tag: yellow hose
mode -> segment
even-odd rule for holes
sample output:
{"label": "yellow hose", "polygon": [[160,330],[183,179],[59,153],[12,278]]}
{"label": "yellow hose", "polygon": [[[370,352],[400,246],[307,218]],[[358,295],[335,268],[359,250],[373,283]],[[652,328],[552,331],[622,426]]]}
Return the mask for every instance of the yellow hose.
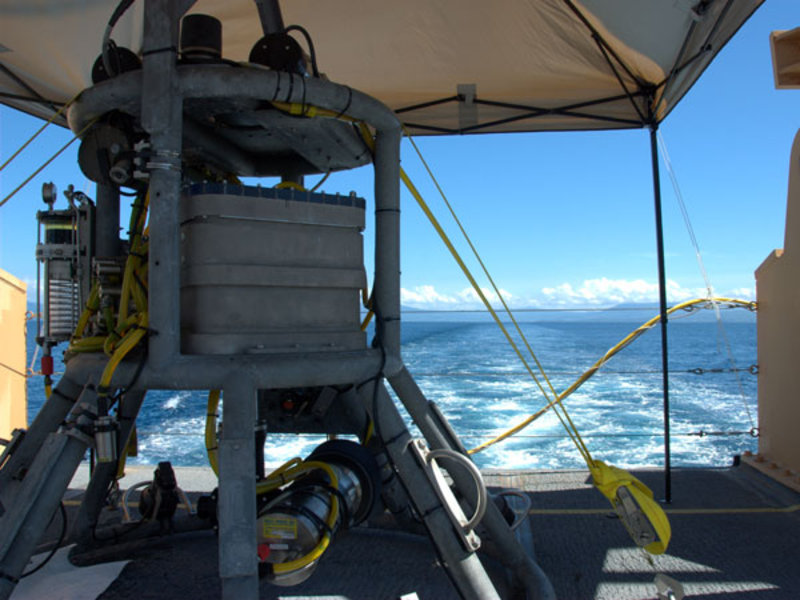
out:
{"label": "yellow hose", "polygon": [[69,346],[68,351],[74,353],[98,352],[103,351],[106,340],[106,337],[100,336],[93,336],[95,337],[82,338],[72,341]]}
{"label": "yellow hose", "polygon": [[139,317],[136,329],[130,331],[123,339],[112,355],[104,370],[99,383],[99,387],[106,388],[110,386],[114,371],[122,360],[141,340],[147,332],[148,317],[146,312],[142,312]]}
{"label": "yellow hose", "polygon": [[[285,573],[301,569],[319,558],[325,551],[330,544],[331,534],[326,530],[315,548],[307,554],[297,559],[273,565],[273,572],[277,574]],[[334,471],[328,464],[317,461],[307,461],[302,463],[297,467],[285,470],[282,474],[288,477],[294,475],[298,476],[306,472],[318,469],[323,470],[328,476],[332,487],[338,490],[338,479]],[[338,500],[335,495],[331,495],[331,504],[325,524],[331,529],[335,526],[338,515]]]}
{"label": "yellow hose", "polygon": [[217,428],[217,414],[220,398],[220,389],[209,391],[207,407],[207,413],[205,429],[205,443],[208,460],[210,466],[215,475],[219,476],[218,459]]}
{"label": "yellow hose", "polygon": [[[562,401],[574,392],[615,355],[660,321],[660,315],[657,315],[638,327],[610,349],[572,384],[544,407],[529,416],[520,423],[488,441],[469,450],[468,454],[475,454],[518,433],[544,414],[556,404]],[[736,299],[724,298],[714,298],[710,299],[696,299],[677,304],[667,311],[668,315],[681,310],[686,310],[704,304],[728,304],[751,309],[755,306],[753,302]]]}
{"label": "yellow hose", "polygon": [[81,314],[72,337],[73,341],[78,339],[83,333],[91,317],[99,308],[99,282],[95,281],[92,287],[84,309]]}

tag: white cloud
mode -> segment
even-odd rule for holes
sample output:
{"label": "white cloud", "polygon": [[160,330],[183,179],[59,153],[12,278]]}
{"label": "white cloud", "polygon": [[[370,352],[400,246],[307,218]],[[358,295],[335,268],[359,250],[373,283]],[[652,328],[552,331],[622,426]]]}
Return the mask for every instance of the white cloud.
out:
{"label": "white cloud", "polygon": [[745,300],[755,300],[756,296],[755,289],[752,287],[742,287],[731,290],[728,296],[733,298]]}
{"label": "white cloud", "polygon": [[[659,300],[658,283],[642,279],[611,279],[603,277],[583,281],[577,284],[566,282],[550,287],[542,288],[541,293],[533,297],[517,295],[501,288],[501,294],[511,308],[575,308],[606,307],[622,304],[642,303],[657,304]],[[460,310],[483,309],[483,304],[472,287],[453,293],[439,291],[432,285],[420,285],[411,289],[401,288],[401,302],[404,307],[426,310]],[[705,288],[692,288],[684,287],[674,280],[667,280],[667,299],[670,304],[707,296]],[[739,298],[747,300],[755,298],[753,288],[743,287],[716,295]],[[488,288],[480,288],[495,309],[502,308],[498,295]]]}
{"label": "white cloud", "polygon": [[411,307],[418,308],[434,308],[432,307],[453,308],[458,301],[456,297],[444,295],[436,291],[433,285],[416,286],[412,291],[401,287],[401,304]]}
{"label": "white cloud", "polygon": [[[649,282],[642,279],[629,280],[623,279],[609,279],[604,277],[584,280],[577,288],[567,282],[556,286],[543,288],[542,293],[546,299],[546,304],[558,306],[572,305],[603,306],[625,303],[648,303],[657,302],[659,297],[659,291],[657,282]],[[673,280],[667,280],[667,297],[671,303],[705,295],[705,290],[685,288]]]}
{"label": "white cloud", "polygon": [[[455,293],[447,294],[439,292],[431,285],[421,285],[411,289],[401,288],[401,304],[409,308],[436,310],[442,309],[465,310],[483,308],[483,303],[476,291],[470,287]],[[493,306],[500,305],[500,300],[495,292],[487,288],[480,289]],[[509,292],[501,288],[500,292],[508,304],[515,297]]]}

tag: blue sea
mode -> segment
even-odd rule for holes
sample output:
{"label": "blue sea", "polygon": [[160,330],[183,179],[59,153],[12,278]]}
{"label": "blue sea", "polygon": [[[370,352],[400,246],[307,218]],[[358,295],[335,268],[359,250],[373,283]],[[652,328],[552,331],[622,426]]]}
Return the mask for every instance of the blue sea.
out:
{"label": "blue sea", "polygon": [[[673,466],[727,466],[738,453],[757,450],[757,439],[748,433],[757,425],[757,377],[756,373],[756,317],[747,311],[722,311],[722,327],[709,312],[670,320],[669,329],[671,457]],[[468,449],[490,439],[544,406],[546,401],[495,324],[483,315],[452,313],[424,315],[411,313],[403,317],[403,358],[426,396],[438,404]],[[593,457],[621,467],[658,467],[664,465],[664,427],[660,333],[658,325],[633,342],[564,402]],[[556,390],[564,390],[609,349],[651,316],[652,312],[633,310],[610,312],[526,313],[519,315],[520,324]],[[206,465],[203,434],[207,399],[205,392],[177,391],[149,392],[138,420],[139,454],[129,462],[150,465],[166,459],[177,465]],[[584,467],[583,460],[556,415],[551,410],[518,435],[473,456],[481,468],[564,469]],[[295,456],[305,456],[325,438],[317,436],[269,435],[265,450],[268,463],[278,463]],[[28,386],[30,420],[44,400],[42,377],[31,377]],[[35,349],[35,325],[28,332],[29,365]],[[56,370],[64,369],[59,360],[63,347],[55,348]]]}

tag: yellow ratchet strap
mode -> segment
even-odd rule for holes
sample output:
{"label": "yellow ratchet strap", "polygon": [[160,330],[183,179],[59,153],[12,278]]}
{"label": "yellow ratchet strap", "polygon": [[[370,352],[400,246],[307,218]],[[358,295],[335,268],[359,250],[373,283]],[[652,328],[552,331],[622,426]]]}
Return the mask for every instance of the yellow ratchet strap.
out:
{"label": "yellow ratchet strap", "polygon": [[654,500],[652,491],[643,483],[627,471],[608,465],[601,461],[595,461],[589,468],[593,478],[595,487],[608,499],[636,544],[652,554],[661,554],[665,552],[671,537],[671,529],[668,518],[659,504]]}

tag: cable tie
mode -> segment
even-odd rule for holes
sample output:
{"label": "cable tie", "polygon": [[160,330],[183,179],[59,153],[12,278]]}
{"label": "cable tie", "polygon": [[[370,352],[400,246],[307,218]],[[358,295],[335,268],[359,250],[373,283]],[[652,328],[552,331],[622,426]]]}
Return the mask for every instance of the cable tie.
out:
{"label": "cable tie", "polygon": [[348,99],[345,107],[333,118],[337,119],[341,118],[349,109],[351,105],[352,99],[352,89],[350,86],[346,86],[348,93]]}
{"label": "cable tie", "polygon": [[400,209],[398,208],[383,208],[377,209],[376,207],[375,213],[377,214],[386,212],[395,213],[400,213]]}
{"label": "cable tie", "polygon": [[443,506],[444,505],[440,504],[429,509],[422,513],[421,514],[422,519],[425,519],[436,512],[440,510],[443,510]]}
{"label": "cable tie", "polygon": [[177,47],[173,46],[165,46],[167,47],[158,48],[150,50],[144,51],[142,53],[143,58],[144,57],[162,53],[166,53],[169,52],[177,54]]}
{"label": "cable tie", "polygon": [[293,79],[294,77],[292,73],[288,73],[290,82],[289,89],[286,98],[285,102],[287,103],[291,103],[291,98],[293,90]]}
{"label": "cable tie", "polygon": [[[383,440],[383,444],[386,448],[387,447],[395,443],[401,439],[406,433],[405,431],[401,431],[400,433],[388,440],[384,441]],[[377,419],[376,417],[376,421],[377,423]]]}
{"label": "cable tie", "polygon": [[306,84],[305,77],[301,77],[301,81],[303,85],[302,97],[301,102],[301,116],[307,117],[308,113],[308,108],[306,104]]}
{"label": "cable tie", "polygon": [[275,102],[277,99],[279,94],[281,81],[281,77],[282,73],[281,71],[276,71],[277,77],[277,83],[271,102]]}
{"label": "cable tie", "polygon": [[18,577],[15,577],[3,571],[0,571],[0,579],[5,579],[11,582],[16,585],[20,581]]}

